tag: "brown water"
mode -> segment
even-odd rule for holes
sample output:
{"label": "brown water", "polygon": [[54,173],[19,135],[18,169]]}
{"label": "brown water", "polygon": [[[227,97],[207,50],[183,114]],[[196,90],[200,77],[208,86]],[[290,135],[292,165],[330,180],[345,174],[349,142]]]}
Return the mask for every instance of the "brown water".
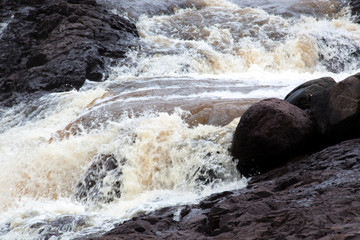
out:
{"label": "brown water", "polygon": [[[356,54],[360,45],[360,27],[351,21],[344,3],[340,1],[276,1],[174,0],[158,2],[145,0],[135,1],[102,0],[113,12],[121,12],[126,9],[125,15],[136,22],[141,38],[141,48],[128,53],[126,59],[114,67],[109,79],[102,83],[87,82],[80,91],[52,94],[32,103],[24,103],[7,110],[1,110],[0,127],[0,162],[3,170],[0,179],[0,239],[41,239],[51,233],[56,233],[60,239],[73,239],[77,237],[90,236],[109,230],[112,226],[136,215],[166,206],[193,202],[212,193],[246,186],[246,181],[237,170],[228,150],[231,145],[232,135],[243,112],[252,104],[264,98],[273,97],[283,98],[293,88],[304,81],[320,77],[331,76],[338,81],[360,70],[359,59]],[[121,164],[121,178],[105,172],[104,182],[99,188],[99,193],[106,193],[116,181],[121,181],[121,197],[110,203],[91,201],[85,203],[77,201],[74,195],[77,185],[84,177],[88,168],[98,156],[111,155]],[[205,174],[209,169],[216,178],[211,178]],[[204,177],[210,181],[198,181]]]}

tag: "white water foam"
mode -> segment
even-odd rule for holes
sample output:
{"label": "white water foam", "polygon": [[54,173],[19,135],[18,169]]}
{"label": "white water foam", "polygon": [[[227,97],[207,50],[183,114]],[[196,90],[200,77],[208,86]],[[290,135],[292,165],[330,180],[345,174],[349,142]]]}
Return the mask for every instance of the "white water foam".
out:
{"label": "white water foam", "polygon": [[[93,129],[80,125],[84,130],[62,139],[56,137],[56,131],[63,129],[73,120],[86,115],[95,103],[100,111],[103,103],[119,97],[117,101],[125,104],[131,101],[140,101],[145,109],[147,103],[155,98],[168,99],[194,99],[194,105],[198,99],[239,99],[277,97],[283,98],[290,90],[305,81],[329,75],[338,81],[360,70],[357,61],[350,55],[360,43],[360,27],[352,22],[345,13],[332,19],[311,17],[289,18],[274,15],[257,8],[241,8],[224,0],[204,1],[196,3],[202,7],[176,10],[174,14],[150,17],[142,16],[137,24],[143,43],[141,51],[129,51],[126,61],[133,63],[114,68],[109,80],[103,83],[87,83],[80,91],[49,95],[31,104],[22,104],[1,112],[0,127],[0,162],[3,170],[0,179],[0,239],[38,239],[53,234],[55,238],[69,239],[96,234],[111,229],[114,225],[141,213],[146,213],[162,207],[192,203],[211,193],[245,187],[247,182],[237,172],[228,150],[238,119],[223,127],[200,125],[190,128],[182,118],[184,112],[177,110],[173,113],[146,111],[135,117],[125,113]],[[121,198],[110,203],[96,202],[79,203],[74,196],[74,191],[94,159],[98,154],[112,154],[117,160],[128,159],[122,170]],[[221,180],[207,184],[199,183],[197,168],[215,169]],[[187,85],[202,91],[184,94],[180,91]],[[329,72],[329,68],[340,68],[339,73]],[[251,90],[233,90],[243,87]],[[172,93],[166,94],[160,90],[167,90]],[[134,97],[143,92],[142,96]]]}

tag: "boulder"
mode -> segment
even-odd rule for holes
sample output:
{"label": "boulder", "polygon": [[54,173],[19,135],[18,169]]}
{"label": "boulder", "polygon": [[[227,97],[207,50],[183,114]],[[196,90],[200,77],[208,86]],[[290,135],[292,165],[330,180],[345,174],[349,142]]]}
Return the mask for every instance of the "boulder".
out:
{"label": "boulder", "polygon": [[294,89],[288,94],[287,95],[284,100],[304,110],[308,109],[310,108],[311,98],[313,94],[321,91],[327,88],[336,84],[335,80],[333,78],[329,77],[325,77],[317,79],[308,81],[300,85]]}
{"label": "boulder", "polygon": [[332,142],[339,142],[342,140],[348,139],[360,136],[360,73],[349,77],[333,86],[328,88],[321,92],[315,93],[312,97],[310,111],[313,116],[317,126],[318,131]]}
{"label": "boulder", "polygon": [[112,201],[116,198],[120,198],[121,194],[121,183],[122,167],[125,161],[118,162],[116,158],[112,155],[104,155],[100,154],[93,159],[93,163],[91,165],[87,170],[83,178],[77,185],[75,192],[75,196],[78,201],[85,202],[103,202],[107,203]]}
{"label": "boulder", "polygon": [[243,115],[235,131],[231,148],[231,153],[234,158],[238,159],[238,163],[237,167],[244,176],[249,176],[266,171],[273,168],[310,145],[311,139],[315,134],[313,123],[310,117],[306,112],[295,106],[283,100],[273,98],[264,100],[251,106]]}
{"label": "boulder", "polygon": [[15,5],[12,1],[2,1],[0,8],[11,9],[14,13],[13,18],[9,19],[9,23],[0,36],[0,104],[10,106],[18,102],[18,96],[38,96],[40,92],[53,92],[66,91],[80,88],[86,79],[93,81],[101,81],[106,79],[107,70],[110,65],[125,58],[125,54],[130,48],[137,47],[138,35],[135,25],[124,18],[114,14],[97,4],[95,0],[83,0],[79,1],[67,0],[35,0],[28,3],[24,1],[17,1]]}

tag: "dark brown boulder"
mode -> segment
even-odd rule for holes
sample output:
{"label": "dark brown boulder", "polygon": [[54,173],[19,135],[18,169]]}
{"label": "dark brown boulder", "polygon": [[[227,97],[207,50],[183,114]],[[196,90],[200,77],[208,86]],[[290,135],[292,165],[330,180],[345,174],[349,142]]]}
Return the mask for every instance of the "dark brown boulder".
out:
{"label": "dark brown boulder", "polygon": [[335,80],[333,78],[329,77],[325,77],[317,79],[308,81],[300,85],[294,89],[283,99],[294,105],[304,110],[310,108],[311,99],[312,95],[325,89],[336,84]]}
{"label": "dark brown boulder", "polygon": [[308,114],[299,108],[283,100],[273,98],[264,100],[251,106],[243,115],[236,129],[233,140],[231,150],[232,156],[239,160],[238,164],[238,168],[243,175],[250,176],[273,168],[281,163],[285,160],[304,149],[314,135],[314,130],[313,123]]}
{"label": "dark brown boulder", "polygon": [[86,79],[96,81],[105,81],[109,65],[125,59],[125,54],[129,49],[137,46],[138,34],[135,25],[124,18],[114,14],[97,4],[95,0],[54,0],[10,1],[0,1],[0,9],[6,9],[15,15],[10,19],[8,15],[0,10],[0,17],[8,18],[9,24],[2,31],[0,37],[0,105],[10,106],[20,101],[18,96],[30,96],[31,99],[42,94],[39,93],[65,91],[81,88]]}
{"label": "dark brown boulder", "polygon": [[331,87],[321,92],[314,94],[312,97],[310,110],[317,125],[318,131],[331,141],[335,142],[360,136],[360,72],[358,74],[351,76]]}

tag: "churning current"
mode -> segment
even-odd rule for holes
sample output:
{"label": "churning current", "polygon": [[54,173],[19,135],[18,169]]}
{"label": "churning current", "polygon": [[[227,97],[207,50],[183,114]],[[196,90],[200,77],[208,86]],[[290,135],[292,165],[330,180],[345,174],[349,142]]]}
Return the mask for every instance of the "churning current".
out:
{"label": "churning current", "polygon": [[[305,81],[326,76],[340,80],[360,70],[360,25],[353,23],[346,2],[327,0],[280,1],[202,0],[177,0],[160,2],[144,0],[131,1],[101,0],[101,4],[135,22],[141,38],[141,46],[128,52],[125,60],[114,67],[108,79],[101,83],[88,82],[78,91],[49,94],[31,103],[22,103],[1,112],[0,127],[0,239],[41,239],[54,234],[54,239],[74,239],[80,237],[95,236],[134,216],[167,206],[190,203],[216,192],[245,187],[247,181],[236,169],[235,164],[228,151],[232,140],[232,135],[243,112],[252,104],[268,97],[283,97],[292,89]],[[7,23],[1,23],[0,35]]]}

